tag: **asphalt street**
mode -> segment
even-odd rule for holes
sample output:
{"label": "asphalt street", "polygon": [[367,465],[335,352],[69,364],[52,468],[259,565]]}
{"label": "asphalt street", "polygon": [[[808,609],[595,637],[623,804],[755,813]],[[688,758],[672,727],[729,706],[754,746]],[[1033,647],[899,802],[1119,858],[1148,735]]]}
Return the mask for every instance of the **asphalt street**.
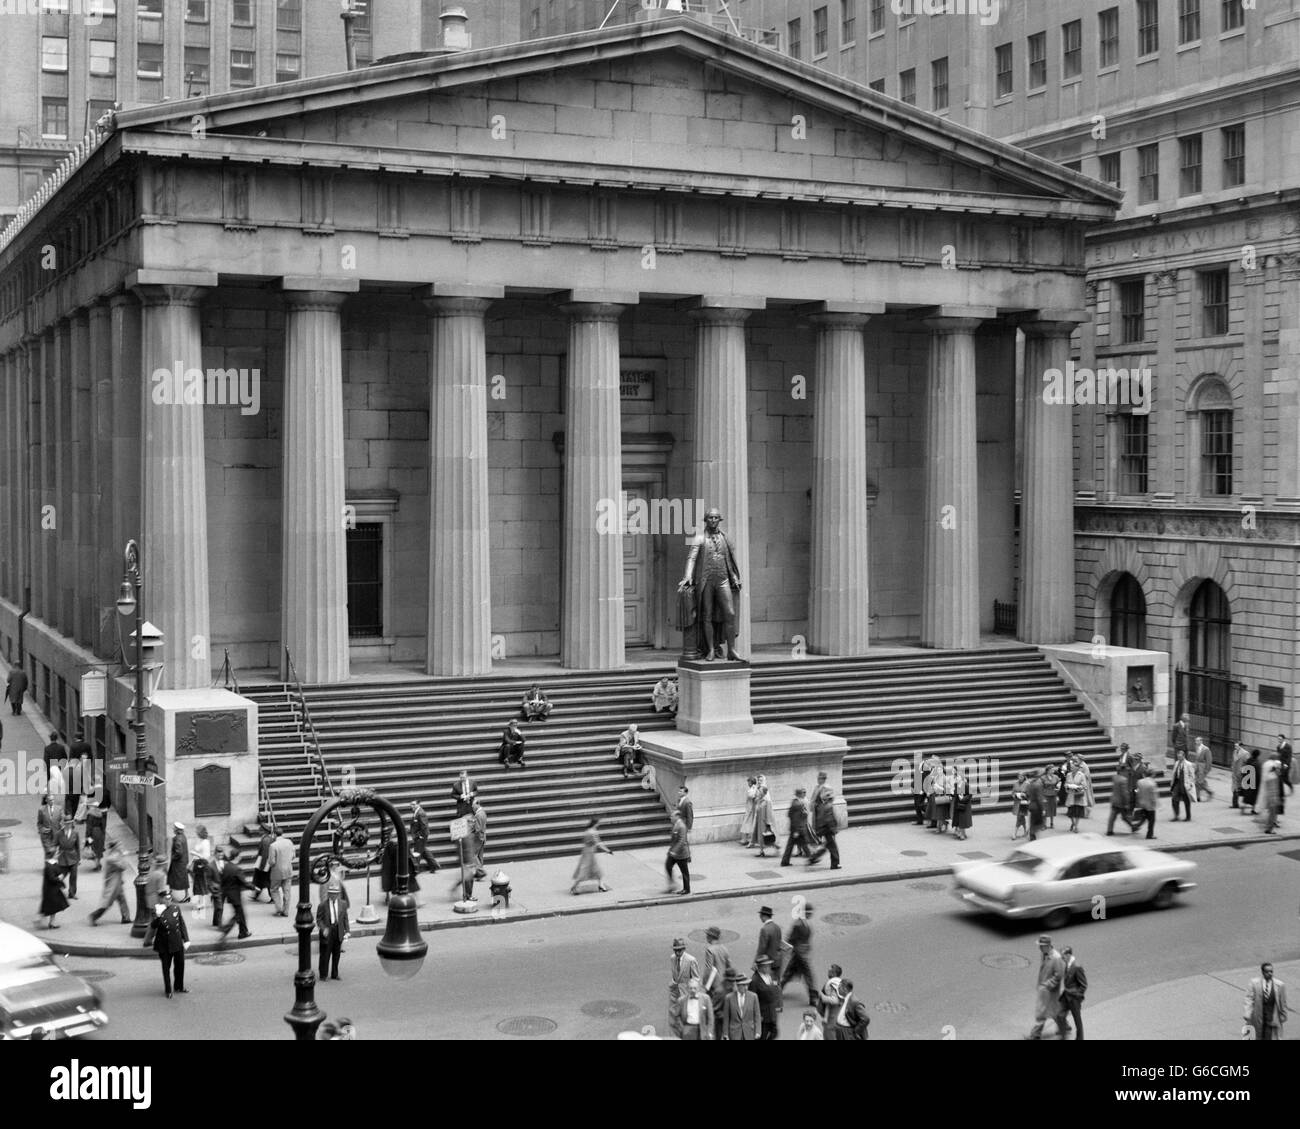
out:
{"label": "asphalt street", "polygon": [[[534,921],[504,922],[425,933],[431,952],[415,980],[391,981],[381,971],[371,938],[350,941],[341,965],[342,981],[317,984],[317,1002],[331,1016],[352,1018],[361,1039],[607,1039],[649,1024],[666,1031],[667,973],[673,936],[687,936],[689,951],[702,958],[705,927],[717,923],[736,963],[748,969],[755,951],[759,896]],[[1237,1038],[1240,1027],[1237,987],[1221,970],[1300,960],[1296,909],[1300,886],[1300,860],[1286,857],[1287,843],[1193,852],[1199,887],[1168,911],[1116,910],[1105,920],[1078,919],[1055,935],[1058,945],[1072,944],[1091,981],[1084,1021],[1096,1010],[1087,1038]],[[823,889],[813,895],[814,963],[819,979],[832,961],[841,964],[872,1012],[872,1039],[1013,1039],[1026,1032],[1031,1018],[1039,927],[1006,923],[969,911],[952,896],[948,879],[927,879]],[[292,1004],[296,954],[278,946],[190,958],[187,995],[165,1000],[156,959],[65,957],[69,969],[98,974],[112,1022],[97,1039],[288,1038],[283,1016]],[[1196,977],[1183,995],[1213,983],[1199,1030],[1165,1020],[1149,1001],[1152,986]],[[791,984],[781,1019],[781,1038],[793,1038],[806,997]],[[771,895],[778,919],[788,928],[792,895]]]}

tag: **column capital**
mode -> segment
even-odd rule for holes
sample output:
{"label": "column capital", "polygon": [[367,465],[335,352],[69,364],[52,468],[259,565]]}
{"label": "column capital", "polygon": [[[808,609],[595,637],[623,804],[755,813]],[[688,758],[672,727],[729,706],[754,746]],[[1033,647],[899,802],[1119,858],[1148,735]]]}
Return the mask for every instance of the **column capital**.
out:
{"label": "column capital", "polygon": [[219,283],[217,272],[207,271],[193,271],[162,269],[142,269],[131,273],[125,281],[126,288],[140,293],[156,288],[203,289],[215,288]]}
{"label": "column capital", "polygon": [[864,322],[870,316],[885,314],[887,306],[885,302],[854,302],[828,300],[810,303],[796,307],[799,313],[811,318],[819,324],[828,324],[817,319],[839,316],[861,316]]}
{"label": "column capital", "polygon": [[913,310],[910,317],[920,321],[935,333],[965,333],[974,332],[981,323],[995,319],[998,315],[997,308],[992,306],[975,306],[942,305]]}
{"label": "column capital", "polygon": [[870,320],[871,315],[862,313],[836,312],[814,312],[808,315],[808,320],[820,329],[832,329],[836,328],[852,330],[862,330]]}
{"label": "column capital", "polygon": [[487,297],[453,296],[425,296],[420,299],[430,316],[440,318],[463,316],[483,317],[491,306],[494,299]]}
{"label": "column capital", "polygon": [[552,294],[552,300],[563,307],[585,305],[605,306],[612,305],[622,306],[639,304],[640,292],[633,290],[625,290],[590,288],[575,289],[557,291]]}
{"label": "column capital", "polygon": [[973,334],[987,319],[976,317],[962,317],[942,315],[932,315],[917,319],[934,334]]}
{"label": "column capital", "polygon": [[1027,311],[1009,318],[1008,321],[1025,332],[1027,336],[1042,337],[1069,337],[1078,326],[1091,321],[1091,315],[1085,310],[1080,309],[1068,310],[1043,309],[1034,311]]}
{"label": "column capital", "polygon": [[357,277],[303,276],[282,276],[279,280],[279,287],[286,295],[292,292],[327,292],[345,295],[359,292],[360,282]]}
{"label": "column capital", "polygon": [[348,292],[325,289],[301,290],[286,290],[282,291],[285,304],[293,312],[332,311],[339,310],[349,296]]}
{"label": "column capital", "polygon": [[752,312],[766,308],[766,298],[737,295],[716,296],[712,295],[702,295],[681,300],[675,305],[678,310],[686,313],[691,320],[697,323],[725,326],[742,326]]}
{"label": "column capital", "polygon": [[207,290],[207,287],[170,283],[137,283],[131,287],[143,306],[148,307],[174,306],[179,307],[197,307]]}
{"label": "column capital", "polygon": [[416,296],[425,301],[447,298],[459,298],[493,300],[504,298],[505,285],[436,282],[417,289]]}
{"label": "column capital", "polygon": [[617,323],[625,307],[622,303],[586,301],[561,302],[558,307],[575,323]]}

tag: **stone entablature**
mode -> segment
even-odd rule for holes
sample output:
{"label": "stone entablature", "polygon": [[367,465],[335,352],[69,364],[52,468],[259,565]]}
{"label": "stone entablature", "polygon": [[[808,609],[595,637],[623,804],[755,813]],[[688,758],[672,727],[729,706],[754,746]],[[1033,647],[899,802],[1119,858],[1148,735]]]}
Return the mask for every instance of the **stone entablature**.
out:
{"label": "stone entablature", "polygon": [[1146,503],[1126,505],[1092,504],[1075,500],[1075,531],[1079,534],[1106,534],[1177,540],[1213,540],[1246,545],[1263,541],[1285,545],[1300,545],[1300,512],[1279,511],[1270,507],[1155,507]]}

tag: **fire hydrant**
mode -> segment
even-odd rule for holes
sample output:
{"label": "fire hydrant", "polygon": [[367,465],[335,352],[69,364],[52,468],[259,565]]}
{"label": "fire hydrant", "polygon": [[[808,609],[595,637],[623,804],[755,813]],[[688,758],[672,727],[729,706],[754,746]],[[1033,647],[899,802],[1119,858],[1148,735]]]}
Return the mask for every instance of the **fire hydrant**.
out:
{"label": "fire hydrant", "polygon": [[499,869],[492,878],[490,884],[490,891],[492,896],[494,908],[500,906],[508,910],[511,892],[510,880],[507,874]]}

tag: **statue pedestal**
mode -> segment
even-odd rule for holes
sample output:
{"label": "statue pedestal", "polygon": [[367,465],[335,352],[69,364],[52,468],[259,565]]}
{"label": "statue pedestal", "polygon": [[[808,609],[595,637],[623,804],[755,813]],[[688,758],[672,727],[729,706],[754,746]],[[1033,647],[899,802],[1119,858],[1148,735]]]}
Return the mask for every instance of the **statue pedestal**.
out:
{"label": "statue pedestal", "polygon": [[683,660],[678,664],[679,704],[676,732],[641,735],[645,760],[655,768],[660,791],[671,810],[680,785],[687,784],[695,813],[691,840],[698,843],[738,839],[745,812],[747,777],[761,773],[767,777],[776,829],[780,837],[788,834],[788,809],[796,787],[806,787],[809,799],[817,786],[817,774],[824,771],[835,796],[836,820],[842,828],[847,822],[846,804],[842,796],[842,761],[849,748],[845,739],[784,724],[754,724],[750,712],[750,668],[748,664]]}

